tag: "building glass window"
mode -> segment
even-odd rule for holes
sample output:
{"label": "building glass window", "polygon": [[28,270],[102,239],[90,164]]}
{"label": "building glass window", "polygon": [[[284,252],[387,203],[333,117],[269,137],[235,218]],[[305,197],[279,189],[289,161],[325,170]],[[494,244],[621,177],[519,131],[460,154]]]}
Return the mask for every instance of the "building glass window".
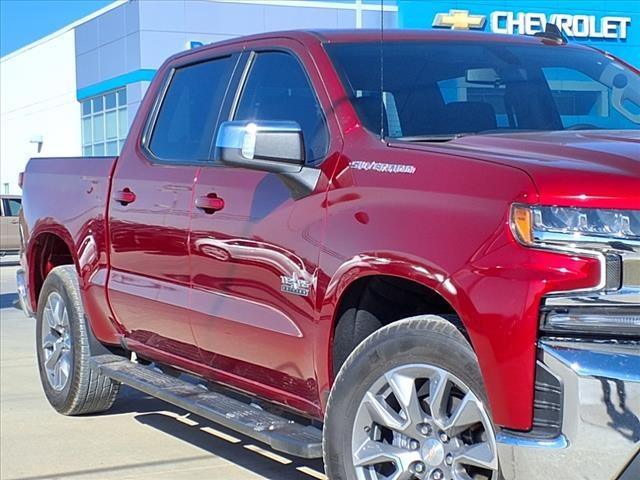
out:
{"label": "building glass window", "polygon": [[128,124],[126,87],[81,101],[82,121],[82,146],[83,156],[117,156],[121,150],[128,131]]}

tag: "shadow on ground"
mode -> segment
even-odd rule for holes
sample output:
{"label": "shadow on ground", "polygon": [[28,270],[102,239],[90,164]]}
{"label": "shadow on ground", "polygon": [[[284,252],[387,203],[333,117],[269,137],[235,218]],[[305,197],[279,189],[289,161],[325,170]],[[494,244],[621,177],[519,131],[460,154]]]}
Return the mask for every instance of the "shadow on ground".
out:
{"label": "shadow on ground", "polygon": [[[102,415],[107,416],[133,413],[136,421],[173,437],[178,441],[187,442],[205,452],[205,456],[199,455],[183,459],[185,463],[206,458],[207,454],[224,459],[269,480],[303,480],[324,479],[322,460],[305,460],[275,452],[266,445],[261,443],[152,397],[127,387],[123,387],[114,406]],[[116,467],[97,468],[63,472],[65,478],[81,477],[86,475],[117,474],[116,472],[161,465],[165,462],[142,462],[134,465],[129,464]],[[23,477],[19,480],[44,480],[52,477],[46,475],[42,476]],[[176,459],[165,463],[176,464]]]}
{"label": "shadow on ground", "polygon": [[0,309],[15,307],[15,308],[19,308],[17,305],[18,295],[15,291],[11,293],[4,293],[0,294]]}
{"label": "shadow on ground", "polygon": [[[266,445],[198,416],[194,415],[156,399],[151,399],[143,394],[129,390],[121,405],[114,406],[125,410],[129,407],[135,407],[135,411],[139,412],[134,418],[139,422],[183,441],[187,442],[200,449],[238,465],[266,478],[274,480],[309,480],[313,478],[323,478],[323,465],[321,460],[305,460],[273,451]],[[152,403],[156,408],[152,411],[145,407],[143,413],[139,407],[146,402]]]}
{"label": "shadow on ground", "polygon": [[177,418],[164,412],[155,412],[136,415],[136,420],[145,425],[152,427],[197,447],[216,456],[227,460],[266,478],[274,480],[309,480],[313,478],[322,478],[323,466],[321,460],[305,460],[275,452],[267,446],[235,432],[231,431],[198,416],[190,415],[185,418]]}

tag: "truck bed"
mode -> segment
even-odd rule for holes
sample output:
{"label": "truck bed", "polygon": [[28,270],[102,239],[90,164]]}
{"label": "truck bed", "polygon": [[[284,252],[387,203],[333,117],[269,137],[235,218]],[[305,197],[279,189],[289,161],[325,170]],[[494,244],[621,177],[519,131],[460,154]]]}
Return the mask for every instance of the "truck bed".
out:
{"label": "truck bed", "polygon": [[[54,234],[65,242],[84,280],[107,267],[108,229],[105,221],[111,182],[111,176],[118,157],[63,157],[61,158],[33,158],[28,162],[23,179],[23,199],[21,225],[23,236],[22,262],[25,266],[36,260],[33,256],[38,242],[46,241],[47,234]],[[26,282],[36,284],[32,292],[37,291],[40,280],[33,273]],[[34,309],[37,298],[30,299]]]}
{"label": "truck bed", "polygon": [[42,223],[55,223],[66,226],[72,236],[77,236],[90,219],[104,219],[111,176],[117,157],[71,157],[67,158],[34,158],[29,161],[25,171],[23,188],[24,192],[24,216],[29,230],[36,228]]}

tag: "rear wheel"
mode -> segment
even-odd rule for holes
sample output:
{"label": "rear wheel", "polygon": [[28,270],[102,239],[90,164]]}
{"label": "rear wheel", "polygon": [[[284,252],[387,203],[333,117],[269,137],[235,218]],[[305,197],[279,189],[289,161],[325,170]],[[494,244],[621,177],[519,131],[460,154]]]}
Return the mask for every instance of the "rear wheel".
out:
{"label": "rear wheel", "polygon": [[90,357],[88,328],[80,295],[75,267],[66,265],[54,268],[46,278],[40,294],[36,319],[36,333],[38,365],[42,386],[49,403],[60,413],[67,415],[73,415],[102,412],[110,408],[114,402],[119,389],[119,383],[92,370],[89,365]]}
{"label": "rear wheel", "polygon": [[378,330],[356,348],[338,374],[328,405],[324,433],[325,466],[331,480],[494,480],[499,478],[498,460],[494,429],[487,409],[484,389],[476,357],[466,339],[451,323],[441,317],[427,316],[403,320]]}

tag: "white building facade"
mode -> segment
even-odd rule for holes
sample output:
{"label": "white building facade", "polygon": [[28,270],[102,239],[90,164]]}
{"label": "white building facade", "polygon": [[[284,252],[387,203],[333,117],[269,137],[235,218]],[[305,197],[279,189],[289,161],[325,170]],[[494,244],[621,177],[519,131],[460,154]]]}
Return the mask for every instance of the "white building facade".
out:
{"label": "white building facade", "polygon": [[26,161],[29,157],[41,155],[52,156],[67,156],[80,155],[81,126],[78,121],[80,114],[80,105],[76,98],[75,49],[74,30],[69,30],[56,36],[2,58],[0,66],[0,102],[1,112],[0,135],[0,193],[20,193],[17,185],[18,175],[24,168]]}
{"label": "white building facade", "polygon": [[[271,31],[305,28],[379,28],[381,21],[380,0],[117,0],[108,6],[0,59],[0,193],[19,194],[18,177],[30,157],[88,156],[117,155],[144,94],[157,69],[168,56],[186,49],[243,35]],[[397,8],[394,1],[384,1],[384,26],[397,26]]]}

